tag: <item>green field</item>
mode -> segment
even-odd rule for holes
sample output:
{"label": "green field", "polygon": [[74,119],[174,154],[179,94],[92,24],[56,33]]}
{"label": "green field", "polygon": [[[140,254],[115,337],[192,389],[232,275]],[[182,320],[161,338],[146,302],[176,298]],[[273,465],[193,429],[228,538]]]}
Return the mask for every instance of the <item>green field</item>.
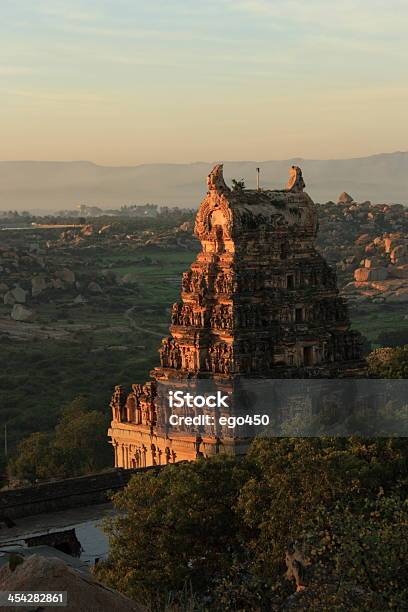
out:
{"label": "green field", "polygon": [[350,307],[350,314],[353,328],[361,332],[372,344],[374,349],[379,345],[377,342],[378,335],[382,332],[399,331],[408,334],[408,318],[404,318],[408,315],[406,304],[395,305],[377,304],[366,304],[362,305]]}

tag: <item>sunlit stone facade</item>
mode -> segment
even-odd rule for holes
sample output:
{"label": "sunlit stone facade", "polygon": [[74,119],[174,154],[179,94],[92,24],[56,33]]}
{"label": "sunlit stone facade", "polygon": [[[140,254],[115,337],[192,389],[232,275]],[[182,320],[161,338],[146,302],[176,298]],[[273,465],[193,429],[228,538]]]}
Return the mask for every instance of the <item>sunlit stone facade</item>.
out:
{"label": "sunlit stone facade", "polygon": [[314,203],[306,193],[300,168],[292,166],[289,183],[284,190],[268,190],[230,189],[225,183],[221,165],[217,165],[208,177],[208,192],[199,209],[194,231],[203,248],[188,271],[183,274],[180,299],[172,308],[170,334],[161,341],[160,366],[151,372],[152,380],[144,385],[134,384],[130,393],[117,386],[111,401],[113,417],[109,433],[115,452],[115,465],[126,468],[194,459],[198,453],[208,456],[222,452],[237,453],[245,452],[248,442],[218,428],[203,433],[192,428],[181,431],[165,431],[157,425],[164,422],[165,406],[156,388],[169,383],[181,389],[195,380],[211,380],[216,387],[234,393],[235,386],[241,378],[323,378],[359,376],[364,370],[360,333],[351,331],[346,302],[338,295],[335,274],[316,250],[317,216]]}

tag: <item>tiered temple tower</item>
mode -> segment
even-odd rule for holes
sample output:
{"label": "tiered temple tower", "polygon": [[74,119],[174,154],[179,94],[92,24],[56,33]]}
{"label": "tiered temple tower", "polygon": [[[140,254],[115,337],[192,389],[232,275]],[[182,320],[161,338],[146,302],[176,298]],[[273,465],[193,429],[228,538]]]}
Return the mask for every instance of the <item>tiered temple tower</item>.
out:
{"label": "tiered temple tower", "polygon": [[[117,386],[111,402],[113,418],[109,434],[115,450],[115,466],[130,467],[159,464],[194,458],[200,453],[206,456],[220,452],[245,452],[248,442],[216,427],[203,431],[196,427],[187,427],[175,430],[167,427],[168,406],[159,388],[189,388],[193,382],[204,380],[232,394],[241,378],[332,378],[361,376],[365,366],[362,356],[362,339],[359,333],[351,330],[346,303],[338,294],[335,274],[316,250],[317,216],[314,203],[304,191],[305,186],[300,168],[292,166],[287,189],[271,190],[230,189],[223,179],[223,165],[217,165],[208,177],[208,192],[199,209],[194,231],[202,245],[202,250],[182,279],[181,298],[172,308],[170,335],[163,339],[160,354],[161,366],[151,372],[152,381],[144,385],[134,384],[130,393]],[[233,404],[231,412],[240,408]]]}

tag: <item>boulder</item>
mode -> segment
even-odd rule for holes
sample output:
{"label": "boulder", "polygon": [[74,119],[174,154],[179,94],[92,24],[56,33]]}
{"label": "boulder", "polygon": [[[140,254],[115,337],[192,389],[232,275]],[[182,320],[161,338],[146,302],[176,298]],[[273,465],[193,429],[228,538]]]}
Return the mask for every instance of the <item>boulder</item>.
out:
{"label": "boulder", "polygon": [[87,302],[86,298],[85,298],[80,294],[73,300],[74,304],[86,304]]}
{"label": "boulder", "polygon": [[376,250],[376,249],[375,245],[371,242],[365,246],[365,252],[369,254],[375,254]]}
{"label": "boulder", "polygon": [[29,293],[19,286],[16,286],[15,288],[11,290],[11,292],[15,298],[15,302],[20,303],[22,304],[26,302],[27,293]]}
{"label": "boulder", "polygon": [[179,229],[185,232],[192,232],[193,230],[193,223],[190,221],[186,221],[179,226]]}
{"label": "boulder", "polygon": [[57,271],[55,275],[58,278],[64,282],[68,284],[73,285],[75,282],[75,273],[72,271],[68,269],[62,269],[64,270]]}
{"label": "boulder", "polygon": [[390,234],[384,238],[384,248],[386,253],[390,253],[400,242],[401,244],[401,239],[403,238],[401,234],[397,234],[393,233],[395,234]]}
{"label": "boulder", "polygon": [[5,304],[12,305],[16,303],[20,303],[21,304],[26,302],[27,292],[19,286],[18,286],[8,291],[4,294],[3,300]]}
{"label": "boulder", "polygon": [[11,318],[16,321],[29,322],[33,321],[36,316],[36,312],[33,310],[27,308],[21,304],[16,303],[13,307],[11,314]]}
{"label": "boulder", "polygon": [[382,258],[374,256],[370,257],[368,257],[364,259],[362,265],[366,268],[371,269],[377,267],[382,267],[384,262],[383,262]]}
{"label": "boulder", "polygon": [[0,295],[4,295],[5,294],[9,291],[9,287],[4,283],[0,283]]}
{"label": "boulder", "polygon": [[4,304],[8,305],[12,305],[15,304],[16,301],[12,291],[8,291],[4,294],[3,298]]}
{"label": "boulder", "polygon": [[46,278],[42,276],[36,276],[31,279],[32,291],[32,296],[34,297],[38,295],[43,291],[48,288],[48,284]]}
{"label": "boulder", "polygon": [[388,273],[386,268],[382,267],[378,267],[374,268],[360,268],[356,269],[354,273],[354,277],[357,282],[378,281],[384,280],[388,277]]}
{"label": "boulder", "polygon": [[103,291],[100,285],[97,283],[93,281],[91,282],[90,282],[88,286],[88,290],[92,293],[98,294],[103,293]]}
{"label": "boulder", "polygon": [[81,230],[81,234],[85,236],[92,236],[94,232],[94,227],[91,225],[85,225]]}
{"label": "boulder", "polygon": [[65,286],[62,280],[58,278],[52,281],[52,285],[54,289],[65,289]]}
{"label": "boulder", "polygon": [[362,234],[355,240],[355,244],[358,246],[360,246],[369,243],[371,240],[369,234]]}
{"label": "boulder", "polygon": [[342,192],[339,196],[337,202],[339,204],[350,204],[354,202],[354,200],[351,195],[350,195],[346,192]]}
{"label": "boulder", "polygon": [[408,248],[406,244],[401,244],[392,249],[390,253],[390,257],[391,261],[394,264],[401,263],[406,263],[408,258]]}
{"label": "boulder", "polygon": [[[143,608],[123,595],[97,582],[91,574],[84,574],[73,568],[57,557],[47,557],[35,554],[26,558],[22,557],[22,561],[13,570],[9,564],[4,564],[0,570],[0,590],[5,591],[66,591],[68,595],[67,606],[60,608],[66,612],[94,611],[127,612],[141,612]],[[42,607],[35,606],[35,609],[42,609]]]}

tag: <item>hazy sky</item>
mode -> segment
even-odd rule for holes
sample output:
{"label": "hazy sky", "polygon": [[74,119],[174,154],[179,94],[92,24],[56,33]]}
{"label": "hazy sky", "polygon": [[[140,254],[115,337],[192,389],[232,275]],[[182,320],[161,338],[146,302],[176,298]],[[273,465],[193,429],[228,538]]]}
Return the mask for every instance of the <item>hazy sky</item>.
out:
{"label": "hazy sky", "polygon": [[407,149],[408,67],[408,1],[399,0],[0,0],[1,57],[0,62],[0,160],[37,159],[59,160],[84,159],[112,165],[226,159],[275,159],[291,157],[345,157]]}

